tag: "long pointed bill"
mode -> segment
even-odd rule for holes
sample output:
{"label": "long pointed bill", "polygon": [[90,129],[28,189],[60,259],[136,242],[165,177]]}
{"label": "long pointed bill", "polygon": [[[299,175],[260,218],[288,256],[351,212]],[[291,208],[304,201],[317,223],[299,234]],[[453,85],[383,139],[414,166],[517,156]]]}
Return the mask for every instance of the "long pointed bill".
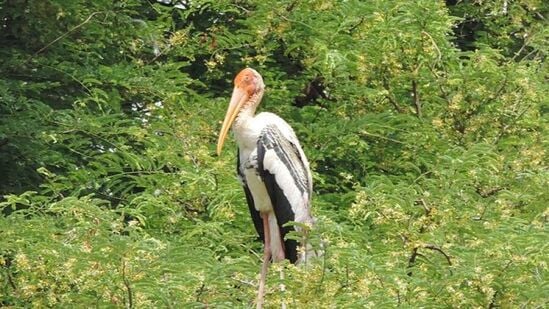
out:
{"label": "long pointed bill", "polygon": [[248,97],[247,93],[241,89],[236,86],[233,91],[228,109],[225,116],[219,136],[217,146],[217,155],[220,155],[223,145],[229,130],[231,126],[243,105],[247,101]]}

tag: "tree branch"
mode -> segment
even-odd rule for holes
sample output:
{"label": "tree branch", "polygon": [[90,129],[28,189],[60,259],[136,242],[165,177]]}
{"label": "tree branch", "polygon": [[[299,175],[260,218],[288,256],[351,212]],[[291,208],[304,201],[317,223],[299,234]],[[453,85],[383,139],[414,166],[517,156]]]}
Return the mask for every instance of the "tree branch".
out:
{"label": "tree branch", "polygon": [[129,280],[127,279],[125,269],[126,271],[126,264],[124,258],[122,260],[122,277],[124,285],[126,288],[128,296],[128,300],[126,308],[131,309],[133,308],[133,292],[131,288]]}
{"label": "tree branch", "polygon": [[87,23],[96,15],[102,13],[106,13],[102,11],[98,11],[91,14],[81,23],[71,29],[47,44],[39,50],[32,55],[35,56],[42,52],[60,40],[64,38]]}
{"label": "tree branch", "polygon": [[387,78],[383,77],[383,85],[384,89],[388,92],[386,96],[385,96],[398,112],[401,113],[403,112],[402,108],[400,107],[394,98],[391,94],[391,90],[389,82]]}
{"label": "tree branch", "polygon": [[408,268],[410,269],[407,274],[408,276],[412,276],[412,274],[413,274],[411,269],[414,265],[417,257],[418,255],[418,247],[416,247],[412,249],[412,253],[409,259],[408,264]]}
{"label": "tree branch", "polygon": [[200,299],[202,295],[205,290],[205,284],[203,281],[202,283],[196,294],[196,300],[194,301],[199,302],[200,302]]}
{"label": "tree branch", "polygon": [[505,134],[507,130],[519,120],[533,105],[533,104],[526,106],[526,108],[509,123],[503,126],[500,132],[496,138],[494,142],[494,144],[497,144]]}
{"label": "tree branch", "polygon": [[483,190],[483,189],[479,187],[474,190],[482,197],[485,198],[493,195],[504,189],[505,188],[499,187],[492,188],[485,190]]}
{"label": "tree branch", "polygon": [[354,30],[355,30],[364,22],[365,18],[363,15],[358,22],[354,25],[349,28],[348,31],[350,33],[354,32]]}
{"label": "tree branch", "polygon": [[421,33],[427,36],[431,41],[431,42],[435,48],[436,52],[437,50],[438,61],[439,63],[442,59],[442,54],[438,46],[433,38],[428,32],[424,31],[421,32]]}
{"label": "tree branch", "polygon": [[448,255],[440,248],[439,247],[432,244],[429,244],[424,246],[424,248],[425,248],[436,251],[440,253],[445,257],[447,261],[450,266],[452,265],[451,260],[449,255]]}
{"label": "tree branch", "polygon": [[412,91],[413,101],[417,117],[420,118],[422,118],[422,111],[421,104],[417,87],[417,82],[414,78],[412,81]]}

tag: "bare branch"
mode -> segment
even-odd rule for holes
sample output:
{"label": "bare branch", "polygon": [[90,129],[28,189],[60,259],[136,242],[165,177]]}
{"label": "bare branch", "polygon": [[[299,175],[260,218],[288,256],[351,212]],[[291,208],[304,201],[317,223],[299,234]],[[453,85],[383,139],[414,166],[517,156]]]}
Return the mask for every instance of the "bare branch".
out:
{"label": "bare branch", "polygon": [[475,190],[481,197],[485,198],[493,195],[504,189],[505,188],[499,187],[498,187],[487,189],[483,189],[479,187]]}
{"label": "bare branch", "polygon": [[126,307],[126,308],[131,309],[133,308],[133,292],[131,288],[129,280],[127,279],[126,272],[126,265],[125,260],[126,259],[122,258],[122,278],[127,291],[128,297],[128,301]]}
{"label": "bare branch", "polygon": [[423,198],[421,199],[419,199],[419,204],[422,205],[423,209],[425,210],[425,214],[426,216],[430,215],[431,209],[427,204]]}
{"label": "bare branch", "polygon": [[415,262],[418,255],[418,247],[414,247],[416,248],[412,249],[412,253],[409,259],[408,264],[408,268],[410,269],[408,273],[407,274],[408,276],[412,276],[412,272],[411,268],[413,267]]}
{"label": "bare branch", "polygon": [[510,122],[503,126],[503,127],[500,132],[496,138],[494,142],[494,144],[497,144],[505,134],[507,130],[519,120],[533,105],[534,104],[529,104],[531,105],[526,106],[526,108]]}
{"label": "bare branch", "polygon": [[353,30],[355,30],[364,22],[365,18],[363,15],[358,22],[356,24],[349,28],[348,32],[351,33],[355,31]]}
{"label": "bare branch", "polygon": [[81,81],[78,79],[73,75],[69,73],[52,66],[41,64],[43,66],[59,72],[68,76],[83,87],[90,95],[92,94],[91,90]]}
{"label": "bare branch", "polygon": [[387,78],[383,77],[383,85],[384,89],[388,92],[386,96],[385,96],[398,112],[401,113],[403,112],[402,108],[400,107],[391,93],[391,90],[389,82]]}
{"label": "bare branch", "polygon": [[205,290],[205,284],[203,281],[202,283],[198,290],[197,291],[196,296],[196,300],[194,301],[199,302],[200,302],[200,299],[202,295]]}
{"label": "bare branch", "polygon": [[400,144],[406,144],[402,142],[397,140],[380,135],[372,133],[367,132],[366,130],[363,130],[359,132],[360,134],[364,135],[378,138],[389,141]]}
{"label": "bare branch", "polygon": [[258,286],[257,285],[250,281],[247,281],[236,278],[233,277],[232,279],[242,284],[248,285],[254,287],[254,288]]}
{"label": "bare branch", "polygon": [[440,248],[439,247],[432,244],[429,244],[424,246],[425,248],[436,251],[440,253],[445,257],[447,261],[450,266],[452,265],[451,261],[450,256],[449,256]]}
{"label": "bare branch", "polygon": [[60,40],[64,38],[87,23],[96,15],[101,13],[105,13],[106,12],[98,11],[100,12],[95,12],[91,14],[81,23],[71,29],[47,44],[39,50],[33,54],[35,56],[42,52]]}
{"label": "bare branch", "polygon": [[420,118],[422,118],[422,111],[421,104],[417,87],[417,82],[414,78],[412,81],[412,91],[413,101],[417,117]]}
{"label": "bare branch", "polygon": [[422,31],[422,34],[426,35],[431,41],[434,47],[437,52],[438,56],[438,61],[439,63],[442,59],[442,54],[438,46],[433,38],[428,32],[424,31]]}

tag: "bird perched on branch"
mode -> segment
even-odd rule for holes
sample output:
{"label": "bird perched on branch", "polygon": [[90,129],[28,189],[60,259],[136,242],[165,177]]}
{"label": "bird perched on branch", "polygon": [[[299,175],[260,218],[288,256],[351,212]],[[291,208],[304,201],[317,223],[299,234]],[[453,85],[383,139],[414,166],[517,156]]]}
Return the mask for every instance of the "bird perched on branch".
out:
{"label": "bird perched on branch", "polygon": [[[265,246],[258,293],[257,307],[262,308],[266,276],[269,263],[287,259],[292,263],[304,262],[313,252],[306,239],[308,228],[312,226],[314,221],[310,213],[312,188],[312,179],[308,161],[293,130],[288,123],[273,113],[264,112],[254,115],[263,95],[265,87],[261,74],[250,68],[246,68],[239,73],[234,80],[234,88],[218,139],[217,154],[220,155],[226,137],[231,126],[238,146],[237,172],[242,183],[253,222],[256,230]],[[284,237],[290,232],[295,230],[303,235],[300,242]],[[297,224],[286,224],[293,221]]]}

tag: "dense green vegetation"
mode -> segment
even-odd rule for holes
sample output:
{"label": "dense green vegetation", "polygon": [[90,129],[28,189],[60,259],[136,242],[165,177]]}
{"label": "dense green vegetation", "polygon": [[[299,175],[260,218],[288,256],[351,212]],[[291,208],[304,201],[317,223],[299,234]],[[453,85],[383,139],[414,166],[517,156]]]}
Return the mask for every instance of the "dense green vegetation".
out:
{"label": "dense green vegetation", "polygon": [[[267,307],[278,307],[283,298],[290,308],[387,307],[542,308],[549,302],[547,229],[549,192],[548,149],[547,19],[548,1],[537,0],[435,1],[431,0],[314,1],[189,1],[176,7],[151,1],[1,0],[0,15],[0,307],[214,307],[227,308],[252,306],[262,254],[235,173],[235,151],[215,156],[215,141],[231,93],[233,75],[248,65],[262,73],[268,89],[260,109],[277,113],[293,125],[311,162],[315,181],[314,212],[318,222],[312,238],[325,243],[325,255],[307,267],[274,264],[268,280]],[[278,292],[279,267],[286,267],[286,293]]]}

